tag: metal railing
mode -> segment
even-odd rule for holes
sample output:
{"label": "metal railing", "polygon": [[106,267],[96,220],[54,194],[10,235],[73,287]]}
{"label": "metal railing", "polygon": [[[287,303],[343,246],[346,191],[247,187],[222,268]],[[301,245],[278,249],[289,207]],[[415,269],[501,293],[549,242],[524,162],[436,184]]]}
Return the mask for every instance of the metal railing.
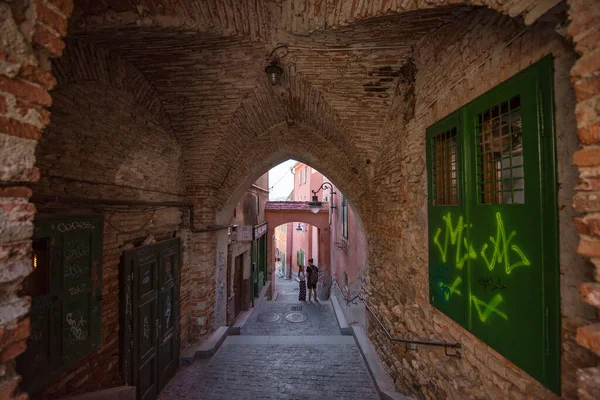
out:
{"label": "metal railing", "polygon": [[[404,343],[407,350],[416,351],[418,352],[418,345],[444,347],[445,355],[449,357],[455,357],[461,360],[461,355],[460,350],[463,346],[459,343],[453,343],[422,340],[413,340],[396,338],[392,337],[388,329],[384,325],[360,294],[356,295],[351,299],[347,299],[339,285],[337,280],[333,279],[332,281],[338,289],[342,296],[347,306],[351,304],[357,305],[356,300],[360,300],[373,317],[378,323],[381,328],[386,334],[390,341],[397,343]],[[449,349],[454,349],[454,352],[449,352]]]}

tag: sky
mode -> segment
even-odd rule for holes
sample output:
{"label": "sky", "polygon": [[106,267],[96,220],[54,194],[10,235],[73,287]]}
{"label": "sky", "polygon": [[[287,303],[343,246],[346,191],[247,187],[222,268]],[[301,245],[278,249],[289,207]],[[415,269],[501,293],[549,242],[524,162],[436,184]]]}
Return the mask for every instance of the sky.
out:
{"label": "sky", "polygon": [[269,183],[270,187],[269,198],[270,201],[281,200],[285,200],[292,190],[294,186],[294,179],[289,168],[297,162],[294,160],[288,160],[269,170]]}

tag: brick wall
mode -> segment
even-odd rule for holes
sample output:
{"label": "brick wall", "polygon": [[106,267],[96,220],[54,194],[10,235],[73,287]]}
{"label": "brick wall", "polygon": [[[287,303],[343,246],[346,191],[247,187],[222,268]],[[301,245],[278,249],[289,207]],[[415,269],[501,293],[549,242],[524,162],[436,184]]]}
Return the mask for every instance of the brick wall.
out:
{"label": "brick wall", "polygon": [[430,306],[428,298],[427,239],[427,200],[425,154],[425,128],[550,53],[554,54],[556,110],[555,114],[558,155],[560,250],[562,325],[562,388],[565,398],[577,397],[576,368],[597,364],[598,358],[575,343],[575,333],[578,327],[596,319],[596,313],[592,308],[580,302],[575,288],[589,276],[590,268],[576,253],[577,237],[572,222],[575,211],[571,205],[572,189],[576,182],[576,174],[571,162],[571,150],[576,147],[574,94],[568,81],[569,71],[575,60],[574,52],[554,30],[564,18],[564,11],[560,7],[527,29],[516,21],[487,10],[481,10],[464,17],[421,40],[415,49],[409,74],[416,76],[414,86],[400,82],[399,100],[394,109],[396,121],[391,121],[389,129],[402,134],[389,136],[378,161],[375,181],[376,197],[383,202],[377,206],[386,211],[375,214],[371,227],[368,292],[370,303],[391,327],[393,333],[402,336],[431,337],[463,344],[463,360],[457,363],[439,351],[424,347],[419,355],[393,347],[380,331],[374,328],[369,331],[396,381],[398,388],[426,398],[477,396],[552,398],[553,394],[440,312]]}
{"label": "brick wall", "polygon": [[43,129],[50,121],[50,114],[46,109],[53,102],[48,92],[56,83],[50,71],[50,58],[60,56],[65,45],[61,39],[66,32],[67,20],[72,10],[72,0],[42,0],[32,1],[18,0],[0,3],[0,161],[0,254],[0,398],[24,397],[17,390],[20,379],[14,369],[14,359],[25,350],[25,341],[29,334],[29,321],[27,317],[30,299],[18,296],[16,291],[22,281],[31,271],[31,238],[35,208],[28,200],[32,192],[26,185],[39,179],[39,171],[34,166],[34,151]]}
{"label": "brick wall", "polygon": [[[42,136],[36,149],[36,159],[41,177],[34,190],[34,195],[74,196],[98,199],[157,201],[181,201],[184,196],[182,183],[181,150],[171,133],[151,87],[132,66],[115,56],[82,42],[69,42],[64,55],[55,64],[54,69],[58,84],[53,91],[52,120]],[[40,202],[36,204],[38,214],[72,212],[101,212],[104,216],[102,345],[98,350],[59,376],[35,397],[57,398],[69,394],[92,391],[123,384],[119,371],[119,264],[123,250],[149,242],[181,236],[182,210],[177,208],[138,206],[79,206],[75,203],[61,206]],[[189,258],[183,257],[181,316],[189,313],[188,292]],[[180,327],[183,346],[187,338],[187,324],[184,318]],[[183,242],[184,253],[188,251],[186,232]]]}
{"label": "brick wall", "polygon": [[[594,277],[596,282],[586,282],[580,286],[582,299],[594,307],[600,307],[600,234],[598,228],[598,213],[600,206],[598,201],[600,154],[597,149],[600,142],[600,29],[598,25],[600,18],[600,10],[595,1],[571,0],[569,4],[569,12],[570,22],[568,32],[575,45],[575,51],[581,56],[571,70],[571,80],[574,87],[577,103],[575,110],[577,122],[579,144],[582,148],[573,154],[573,161],[579,171],[579,180],[573,200],[573,206],[580,214],[575,220],[575,225],[581,236],[577,252],[590,260],[594,267],[594,273],[588,275],[586,280]],[[583,369],[578,372],[580,399],[591,400],[600,396],[600,368],[596,367]],[[600,355],[600,323],[578,327],[576,339],[578,343]]]}

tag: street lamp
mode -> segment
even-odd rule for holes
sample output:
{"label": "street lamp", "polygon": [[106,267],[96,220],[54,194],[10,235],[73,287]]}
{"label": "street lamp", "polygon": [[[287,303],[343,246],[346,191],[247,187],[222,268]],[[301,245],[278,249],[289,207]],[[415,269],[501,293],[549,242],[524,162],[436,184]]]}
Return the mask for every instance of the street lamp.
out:
{"label": "street lamp", "polygon": [[323,203],[318,200],[317,193],[323,189],[330,189],[331,193],[331,209],[335,209],[337,207],[333,205],[333,197],[336,192],[333,189],[333,185],[329,182],[324,182],[316,191],[312,190],[312,200],[308,204],[311,211],[315,214],[319,212],[321,208]]}
{"label": "street lamp", "polygon": [[274,48],[271,53],[267,59],[268,63],[270,60],[270,64],[264,70],[267,75],[269,83],[273,86],[276,86],[280,84],[283,73],[283,68],[279,62],[278,57],[272,58],[275,51],[281,48],[288,48],[288,45],[279,45]]}

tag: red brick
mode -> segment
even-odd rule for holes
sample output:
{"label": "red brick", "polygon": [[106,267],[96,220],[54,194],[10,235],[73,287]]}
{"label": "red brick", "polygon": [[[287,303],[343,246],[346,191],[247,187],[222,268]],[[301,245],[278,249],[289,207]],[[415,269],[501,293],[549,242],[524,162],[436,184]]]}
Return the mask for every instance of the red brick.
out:
{"label": "red brick", "polygon": [[46,1],[54,6],[63,13],[66,17],[70,16],[73,9],[74,0],[48,0]]}
{"label": "red brick", "polygon": [[0,132],[9,135],[31,140],[38,140],[41,136],[41,129],[38,128],[32,125],[23,123],[13,119],[0,116]]}
{"label": "red brick", "polygon": [[588,282],[590,283],[585,283],[580,286],[580,293],[582,300],[589,304],[594,306],[600,308],[600,283],[594,282]]}
{"label": "red brick", "polygon": [[590,257],[600,257],[600,240],[595,240],[585,239],[581,238],[577,251],[579,254]]}
{"label": "red brick", "polygon": [[21,68],[19,72],[19,76],[24,79],[41,85],[43,87],[48,90],[52,89],[56,84],[56,80],[50,71],[44,71],[38,67],[28,64],[24,64]]}
{"label": "red brick", "polygon": [[595,75],[585,78],[579,79],[575,81],[574,86],[575,93],[578,101],[583,101],[588,99],[594,96],[600,92],[600,76]]}
{"label": "red brick", "polygon": [[593,351],[598,355],[600,355],[600,323],[597,324],[584,326],[577,329],[576,341],[581,345]]}
{"label": "red brick", "polygon": [[2,96],[0,96],[0,114],[5,114],[7,111],[7,104],[6,97]]}
{"label": "red brick", "polygon": [[600,399],[600,368],[596,367],[591,368],[587,368],[578,370],[577,377],[579,389],[578,392],[580,400],[595,400]]}
{"label": "red brick", "polygon": [[573,38],[573,40],[575,43],[577,52],[581,54],[599,49],[600,47],[600,29],[596,23],[589,31],[583,32],[578,36]]}
{"label": "red brick", "polygon": [[593,144],[600,143],[600,121],[580,129],[579,127],[578,132],[579,140],[581,144]]}
{"label": "red brick", "polygon": [[0,383],[0,400],[14,400],[14,393],[18,386],[21,380],[20,376],[13,376],[15,377],[4,378]]}
{"label": "red brick", "polygon": [[49,51],[52,57],[57,57],[61,56],[64,49],[65,45],[62,39],[52,32],[43,26],[36,23],[35,31],[33,37],[35,43]]}
{"label": "red brick", "polygon": [[1,328],[0,329],[0,351],[3,351],[4,348],[13,343],[25,339],[29,336],[30,330],[30,322],[29,317],[13,325]]}
{"label": "red brick", "polygon": [[592,75],[600,70],[600,50],[595,52],[586,54],[579,58],[573,67],[571,71],[572,77],[578,79]]}
{"label": "red brick", "polygon": [[9,361],[14,359],[25,351],[27,347],[26,340],[21,340],[23,341],[16,342],[8,346],[5,350],[0,353],[0,362],[5,363]]}
{"label": "red brick", "polygon": [[46,110],[40,106],[36,106],[29,103],[17,100],[17,111],[22,117],[26,117],[31,110],[33,110],[39,114],[41,124],[44,126],[48,125],[50,122],[51,115],[49,111]]}
{"label": "red brick", "polygon": [[53,29],[57,32],[63,37],[67,32],[67,22],[65,18],[57,13],[53,10],[49,8],[42,0],[37,0],[36,5],[37,21],[41,22]]}
{"label": "red brick", "polygon": [[575,165],[582,167],[588,167],[600,165],[600,147],[587,147],[578,151],[573,154],[573,161]]}
{"label": "red brick", "polygon": [[30,198],[32,194],[32,189],[25,187],[9,187],[1,188],[0,186],[0,198]]}
{"label": "red brick", "polygon": [[589,227],[588,225],[583,218],[574,218],[574,224],[577,231],[582,234],[587,235],[589,234]]}
{"label": "red brick", "polygon": [[38,86],[31,84],[26,81],[19,79],[12,79],[0,74],[0,90],[3,91],[8,92],[16,96],[22,100],[45,106],[50,106],[52,102],[51,96],[49,94],[46,90]]}

